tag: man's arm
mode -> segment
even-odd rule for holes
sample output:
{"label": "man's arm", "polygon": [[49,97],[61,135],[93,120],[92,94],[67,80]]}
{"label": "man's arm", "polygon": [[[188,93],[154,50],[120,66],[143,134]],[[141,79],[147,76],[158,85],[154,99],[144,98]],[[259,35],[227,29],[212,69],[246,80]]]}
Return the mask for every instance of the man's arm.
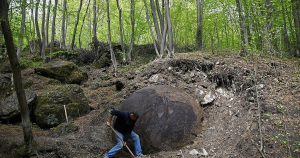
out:
{"label": "man's arm", "polygon": [[109,110],[110,115],[107,120],[106,124],[109,126],[113,126],[112,125],[113,116],[120,116],[121,114],[121,112],[112,108],[112,109]]}

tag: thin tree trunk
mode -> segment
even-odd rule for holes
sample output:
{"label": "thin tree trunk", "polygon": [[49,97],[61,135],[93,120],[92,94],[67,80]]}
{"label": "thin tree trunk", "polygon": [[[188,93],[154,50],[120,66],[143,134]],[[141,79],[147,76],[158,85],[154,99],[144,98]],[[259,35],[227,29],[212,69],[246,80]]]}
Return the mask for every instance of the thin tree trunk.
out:
{"label": "thin tree trunk", "polygon": [[115,75],[116,77],[117,69],[117,64],[114,52],[112,47],[111,38],[111,33],[110,18],[110,9],[109,0],[106,0],[107,10],[107,16],[108,32],[108,39],[110,51],[112,63],[113,65]]}
{"label": "thin tree trunk", "polygon": [[95,42],[98,42],[97,35],[97,4],[96,0],[94,0],[93,7],[93,43],[96,44]]}
{"label": "thin tree trunk", "polygon": [[49,43],[49,26],[50,20],[49,22],[50,18],[50,14],[51,6],[51,1],[53,0],[49,0],[47,11],[46,24],[46,44],[48,47]]}
{"label": "thin tree trunk", "polygon": [[35,22],[36,32],[38,40],[39,52],[41,56],[42,49],[42,45],[40,32],[39,25],[38,21],[39,21],[38,17],[39,11],[38,13],[39,9],[40,0],[37,0],[36,2],[36,6],[35,10],[36,8],[35,13]]}
{"label": "thin tree trunk", "polygon": [[[157,38],[158,43],[161,43],[162,37],[160,29],[157,18],[156,11],[155,7],[154,0],[150,0],[150,6],[151,8],[153,21],[156,32]],[[161,47],[160,49],[162,49]]]}
{"label": "thin tree trunk", "polygon": [[295,28],[296,40],[295,51],[294,56],[296,56],[300,57],[300,1],[298,0],[292,0],[292,6],[294,21]]}
{"label": "thin tree trunk", "polygon": [[144,0],[144,4],[146,12],[146,18],[148,26],[150,30],[151,37],[152,37],[155,50],[156,53],[159,58],[160,56],[160,54],[158,50],[158,44],[156,39],[154,35],[154,30],[153,32],[152,27],[150,21],[149,13],[147,4],[146,0]]}
{"label": "thin tree trunk", "polygon": [[5,41],[6,46],[7,48],[7,52],[12,70],[13,72],[14,83],[19,105],[19,109],[21,113],[23,132],[25,144],[25,153],[27,157],[29,156],[32,151],[32,143],[33,139],[32,128],[29,115],[29,110],[27,104],[27,102],[23,85],[20,67],[17,56],[15,52],[15,48],[13,40],[13,38],[9,24],[8,15],[8,4],[6,0],[2,0],[1,2],[0,0],[0,14],[1,26]]}
{"label": "thin tree trunk", "polygon": [[26,13],[26,8],[27,4],[26,0],[22,0],[21,9],[21,13],[22,17],[20,30],[18,42],[17,55],[17,56],[19,60],[22,51],[23,43],[23,38],[25,33],[25,29]]}
{"label": "thin tree trunk", "polygon": [[45,47],[46,43],[44,42],[46,42],[45,35],[45,14],[46,0],[43,0],[43,6],[42,21],[42,31],[41,29],[42,33],[42,48],[41,55],[42,59],[46,60],[45,59]]}
{"label": "thin tree trunk", "polygon": [[163,10],[161,12],[160,7],[159,0],[155,0],[157,13],[158,13],[158,17],[160,22],[159,21],[160,24],[161,34],[163,34],[164,22],[164,18],[162,14]]}
{"label": "thin tree trunk", "polygon": [[124,42],[124,34],[123,23],[122,10],[119,3],[119,0],[116,0],[118,10],[119,16],[119,24],[120,38],[120,42],[122,50],[123,56],[123,62],[126,63],[126,52]]}
{"label": "thin tree trunk", "polygon": [[203,0],[197,0],[197,25],[196,40],[197,46],[199,50],[202,50],[203,48],[203,36],[202,38],[203,34]]}
{"label": "thin tree trunk", "polygon": [[35,31],[36,33],[35,28],[35,23],[34,12],[34,8],[35,6],[33,0],[30,0],[31,6],[31,16],[32,26],[30,23],[31,30],[30,28],[32,41],[28,44],[30,44],[30,47],[32,47],[32,52],[35,52],[36,50],[36,42],[35,38],[36,34]]}
{"label": "thin tree trunk", "polygon": [[135,38],[135,33],[134,35],[135,27],[135,14],[134,16],[135,12],[135,0],[130,0],[130,11],[131,27],[131,36],[129,49],[128,54],[128,61],[131,62],[132,60],[132,54]]}
{"label": "thin tree trunk", "polygon": [[272,29],[273,25],[272,19],[273,11],[272,1],[270,0],[265,0],[266,10],[267,11],[266,18],[266,27],[265,25],[266,29],[265,38],[264,42],[265,42],[266,51],[272,54],[275,53],[274,47],[273,45],[274,37],[272,31],[273,33]]}
{"label": "thin tree trunk", "polygon": [[246,33],[247,35],[245,20],[244,14],[241,2],[241,0],[236,0],[237,8],[239,16],[240,29],[241,39],[241,50],[240,55],[242,55],[243,56],[248,54],[247,47],[247,37]]}
{"label": "thin tree trunk", "polygon": [[171,20],[170,9],[170,5],[169,0],[166,0],[166,19],[168,28],[169,46],[169,54],[168,56],[172,58],[172,56],[173,58],[175,54],[174,53],[173,35],[172,26]]}
{"label": "thin tree trunk", "polygon": [[283,23],[283,33],[284,43],[285,49],[292,57],[291,47],[289,38],[287,29],[286,18],[286,13],[285,4],[284,0],[281,0],[282,11]]}
{"label": "thin tree trunk", "polygon": [[63,11],[62,20],[62,24],[61,33],[62,31],[61,38],[61,48],[65,48],[66,46],[66,21],[67,5],[67,0],[63,0],[63,8],[62,13]]}
{"label": "thin tree trunk", "polygon": [[78,39],[79,41],[78,40],[79,44],[79,48],[82,48],[81,37],[82,31],[85,21],[89,8],[90,4],[90,0],[88,0],[88,2],[85,14],[84,15],[82,23],[80,30]]}
{"label": "thin tree trunk", "polygon": [[53,10],[52,25],[52,32],[51,41],[50,52],[51,52],[53,51],[54,43],[56,32],[56,16],[57,10],[58,0],[55,0],[55,2]]}
{"label": "thin tree trunk", "polygon": [[82,4],[83,0],[80,0],[80,3],[79,8],[77,12],[77,17],[74,29],[73,34],[71,46],[72,51],[74,49],[75,41],[76,36],[77,28],[79,22],[80,12],[81,12]]}

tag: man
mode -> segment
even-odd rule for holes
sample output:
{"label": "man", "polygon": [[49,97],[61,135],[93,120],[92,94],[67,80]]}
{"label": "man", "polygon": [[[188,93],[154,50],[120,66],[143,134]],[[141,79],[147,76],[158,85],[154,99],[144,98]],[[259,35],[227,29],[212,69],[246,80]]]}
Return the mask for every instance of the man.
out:
{"label": "man", "polygon": [[122,112],[111,108],[110,113],[111,114],[106,123],[110,128],[112,124],[112,120],[113,116],[117,116],[113,127],[115,129],[116,135],[117,144],[111,149],[107,152],[105,153],[104,158],[111,158],[120,150],[126,145],[126,141],[130,138],[131,138],[134,144],[135,154],[138,158],[139,157],[145,156],[142,153],[139,136],[133,131],[134,126],[139,116],[137,113],[133,112]]}

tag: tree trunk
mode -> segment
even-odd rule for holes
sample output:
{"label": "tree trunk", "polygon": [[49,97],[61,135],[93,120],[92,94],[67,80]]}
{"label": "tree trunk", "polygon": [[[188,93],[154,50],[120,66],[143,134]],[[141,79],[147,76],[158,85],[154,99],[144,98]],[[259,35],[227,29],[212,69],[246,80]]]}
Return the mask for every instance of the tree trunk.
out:
{"label": "tree trunk", "polygon": [[300,57],[300,1],[298,0],[292,0],[292,6],[294,21],[295,29],[296,39],[295,50],[296,48],[294,55],[295,56],[296,56]]}
{"label": "tree trunk", "polygon": [[73,34],[71,46],[72,51],[74,49],[75,41],[76,36],[77,28],[79,22],[80,12],[81,12],[82,4],[83,0],[80,0],[80,3],[79,8],[77,12],[77,17],[74,29]]}
{"label": "tree trunk", "polygon": [[31,6],[31,14],[32,28],[30,24],[31,29],[30,32],[31,30],[31,35],[32,41],[29,43],[31,48],[32,48],[32,52],[35,52],[36,50],[36,45],[35,38],[36,34],[35,31],[36,33],[35,28],[35,23],[34,12],[34,8],[35,6],[33,0],[30,0]]}
{"label": "tree trunk", "polygon": [[98,42],[97,35],[97,4],[96,0],[94,0],[93,7],[93,42],[95,45],[95,42]]}
{"label": "tree trunk", "polygon": [[117,69],[117,64],[114,52],[112,47],[111,38],[111,33],[110,18],[110,9],[109,0],[106,0],[107,10],[107,16],[108,32],[108,39],[110,51],[112,63],[113,65],[115,75],[116,77]]}
{"label": "tree trunk", "polygon": [[172,58],[172,56],[173,58],[175,54],[174,53],[173,35],[172,26],[171,20],[170,9],[170,5],[169,0],[166,0],[166,19],[168,28],[169,46],[169,52],[168,56]]}
{"label": "tree trunk", "polygon": [[[159,43],[163,42],[162,41],[162,37],[160,29],[157,18],[156,11],[155,7],[154,0],[150,0],[150,4],[151,8],[153,21],[157,37],[158,44]],[[160,54],[161,56],[163,55],[161,54]],[[160,49],[162,49],[161,47]]]}
{"label": "tree trunk", "polygon": [[157,13],[158,13],[159,21],[160,21],[159,24],[160,22],[161,34],[163,34],[164,22],[164,18],[162,14],[162,13],[164,10],[161,11],[160,8],[159,0],[155,0]]}
{"label": "tree trunk", "polygon": [[67,1],[65,0],[63,0],[63,8],[62,13],[63,11],[62,20],[62,24],[61,33],[62,31],[61,38],[61,48],[65,48],[66,46],[66,21],[67,5]]}
{"label": "tree trunk", "polygon": [[289,38],[287,29],[286,18],[286,13],[285,4],[284,0],[281,0],[282,11],[283,23],[283,35],[284,43],[285,51],[287,51],[289,55],[291,55],[292,57],[291,47]]}
{"label": "tree trunk", "polygon": [[52,32],[51,41],[50,52],[51,52],[53,51],[54,43],[56,32],[56,16],[57,10],[58,0],[55,0],[55,2],[53,10],[52,25]]}
{"label": "tree trunk", "polygon": [[27,4],[26,0],[22,0],[21,9],[21,13],[22,17],[20,30],[18,42],[17,54],[18,60],[20,57],[20,53],[21,55],[23,45],[23,41],[25,30],[26,13],[26,8]]}
{"label": "tree trunk", "polygon": [[272,1],[270,0],[265,0],[266,10],[266,27],[265,25],[266,30],[264,42],[265,42],[265,47],[266,51],[272,54],[276,53],[275,52],[273,44],[274,38],[272,29],[273,25],[272,19],[273,13],[273,8]]}
{"label": "tree trunk", "polygon": [[0,16],[2,32],[3,32],[6,46],[7,48],[7,52],[12,70],[13,72],[14,83],[17,96],[19,105],[19,109],[21,113],[23,131],[25,144],[25,153],[28,157],[32,151],[32,143],[33,139],[32,128],[29,115],[29,111],[26,98],[21,75],[20,65],[16,54],[15,51],[12,34],[10,29],[8,17],[8,4],[6,0],[2,0],[1,2],[0,0]]}
{"label": "tree trunk", "polygon": [[146,0],[144,0],[144,4],[146,12],[146,18],[148,26],[150,30],[150,34],[153,40],[153,44],[154,44],[155,51],[158,57],[160,57],[160,54],[158,50],[158,44],[156,39],[154,35],[154,30],[153,32],[152,27],[150,21],[149,13],[147,4]]}
{"label": "tree trunk", "polygon": [[243,56],[247,55],[248,54],[247,47],[247,37],[246,24],[245,20],[244,13],[241,2],[241,0],[236,0],[237,8],[239,16],[240,29],[241,39],[241,50],[240,55]]}
{"label": "tree trunk", "polygon": [[45,47],[46,43],[44,42],[46,42],[45,35],[45,14],[46,0],[43,0],[43,4],[42,19],[42,31],[41,29],[42,33],[42,48],[41,55],[42,59],[46,60],[45,59]]}
{"label": "tree trunk", "polygon": [[38,21],[39,21],[38,17],[39,11],[38,13],[39,9],[40,0],[37,0],[36,2],[36,6],[35,10],[36,8],[35,13],[35,22],[36,32],[38,40],[39,52],[41,56],[42,49],[42,45],[40,32],[39,25]]}
{"label": "tree trunk", "polygon": [[123,56],[123,62],[126,63],[126,52],[124,42],[124,34],[123,23],[122,10],[119,3],[119,0],[116,0],[117,6],[119,13],[119,24],[120,38],[120,42],[122,50]]}
{"label": "tree trunk", "polygon": [[88,0],[88,2],[85,14],[84,13],[83,21],[81,26],[79,35],[78,39],[79,41],[78,40],[79,44],[79,48],[82,48],[81,37],[82,31],[85,21],[89,8],[90,4],[90,0]]}
{"label": "tree trunk", "polygon": [[49,43],[49,26],[50,20],[49,22],[50,18],[50,14],[51,6],[51,1],[53,0],[49,0],[47,12],[46,23],[46,44],[48,47]]}
{"label": "tree trunk", "polygon": [[203,48],[203,36],[202,38],[203,34],[203,0],[197,0],[197,25],[196,40],[197,45],[198,49],[198,50],[202,50]]}
{"label": "tree trunk", "polygon": [[135,12],[135,0],[130,0],[130,11],[131,27],[131,36],[129,49],[128,54],[128,61],[131,62],[132,58],[132,54],[135,38],[135,33],[134,35],[135,27],[135,14],[134,16]]}

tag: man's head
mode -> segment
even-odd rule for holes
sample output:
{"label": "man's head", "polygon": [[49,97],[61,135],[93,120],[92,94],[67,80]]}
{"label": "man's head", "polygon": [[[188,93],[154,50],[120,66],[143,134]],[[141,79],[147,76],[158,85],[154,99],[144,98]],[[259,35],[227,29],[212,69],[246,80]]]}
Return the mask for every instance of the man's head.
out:
{"label": "man's head", "polygon": [[138,121],[136,120],[140,117],[139,116],[136,112],[130,112],[130,119],[134,121]]}

